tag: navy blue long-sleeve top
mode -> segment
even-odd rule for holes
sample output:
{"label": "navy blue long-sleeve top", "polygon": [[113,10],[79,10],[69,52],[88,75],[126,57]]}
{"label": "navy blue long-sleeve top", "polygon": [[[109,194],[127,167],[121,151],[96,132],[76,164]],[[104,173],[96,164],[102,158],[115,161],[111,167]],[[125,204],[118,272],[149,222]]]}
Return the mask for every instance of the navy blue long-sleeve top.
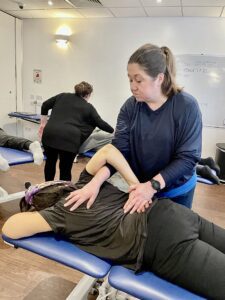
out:
{"label": "navy blue long-sleeve top", "polygon": [[145,182],[149,180],[159,173],[161,174],[166,184],[165,190],[176,187],[181,185],[191,178],[195,170],[195,166],[201,156],[202,130],[202,122],[201,113],[196,99],[190,95],[184,92],[179,92],[167,100],[161,107],[154,111],[144,102],[138,102],[133,96],[128,99],[122,107],[118,117],[115,135],[112,143],[120,150],[127,160],[140,182]]}

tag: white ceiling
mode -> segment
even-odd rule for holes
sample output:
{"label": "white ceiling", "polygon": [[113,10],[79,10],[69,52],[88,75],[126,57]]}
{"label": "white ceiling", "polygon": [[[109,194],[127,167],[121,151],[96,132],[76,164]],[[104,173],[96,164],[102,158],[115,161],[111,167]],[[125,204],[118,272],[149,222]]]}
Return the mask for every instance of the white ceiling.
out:
{"label": "white ceiling", "polygon": [[0,10],[4,11],[9,14],[21,19],[32,18],[102,18],[139,17],[214,17],[218,18],[225,17],[225,0],[160,0],[134,0],[52,0],[53,4],[52,6],[48,5],[48,0],[0,0]]}

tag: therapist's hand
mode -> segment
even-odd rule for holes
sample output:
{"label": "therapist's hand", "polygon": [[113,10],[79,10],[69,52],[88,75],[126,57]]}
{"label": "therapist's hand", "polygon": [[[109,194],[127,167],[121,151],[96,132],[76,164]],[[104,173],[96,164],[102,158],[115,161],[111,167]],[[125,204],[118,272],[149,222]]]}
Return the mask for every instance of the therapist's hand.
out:
{"label": "therapist's hand", "polygon": [[87,184],[81,189],[76,190],[70,193],[70,194],[66,199],[67,202],[63,205],[66,207],[70,206],[70,205],[74,204],[70,209],[70,211],[73,211],[79,207],[82,203],[87,202],[87,209],[89,209],[91,207],[95,200],[99,192],[100,186],[90,181],[88,184]]}
{"label": "therapist's hand", "polygon": [[145,211],[150,205],[152,201],[153,196],[156,192],[152,187],[151,183],[149,181],[145,183],[140,183],[130,186],[129,192],[130,194],[128,199],[124,206],[124,213],[130,212],[130,214],[136,212],[140,213]]}

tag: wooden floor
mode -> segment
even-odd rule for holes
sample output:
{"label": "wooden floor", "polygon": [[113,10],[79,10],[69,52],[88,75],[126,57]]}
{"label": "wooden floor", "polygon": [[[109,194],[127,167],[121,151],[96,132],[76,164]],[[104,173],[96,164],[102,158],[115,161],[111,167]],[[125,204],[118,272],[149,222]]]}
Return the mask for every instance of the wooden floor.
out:
{"label": "wooden floor", "polygon": [[[0,239],[0,272],[1,276],[0,285],[0,299],[3,300],[13,299],[20,300],[24,299],[29,300],[64,300],[82,276],[82,273],[63,266],[50,260],[41,257],[25,250],[12,248],[6,245]],[[215,185],[211,186],[199,183],[196,189],[193,207],[193,210],[197,212],[204,217],[225,228],[225,185]],[[21,192],[24,188],[24,182],[29,181],[34,184],[43,181],[43,166],[36,166],[32,164],[13,166],[7,173],[0,172],[0,185],[10,193]],[[0,224],[1,228],[5,220],[11,215],[19,211],[18,200],[0,204]],[[80,158],[78,163],[74,164],[73,169],[73,181],[76,181],[87,160],[86,158]]]}

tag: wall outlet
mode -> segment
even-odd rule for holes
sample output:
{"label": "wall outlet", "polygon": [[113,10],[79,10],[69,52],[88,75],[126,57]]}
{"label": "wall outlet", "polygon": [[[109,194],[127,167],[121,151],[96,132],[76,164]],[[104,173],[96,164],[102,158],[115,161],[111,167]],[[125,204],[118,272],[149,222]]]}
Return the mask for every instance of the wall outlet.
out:
{"label": "wall outlet", "polygon": [[35,105],[40,106],[42,105],[42,101],[40,100],[39,100],[35,102],[37,102],[37,104]]}
{"label": "wall outlet", "polygon": [[41,106],[43,101],[42,100],[42,96],[38,95],[36,97],[36,105],[40,107]]}

